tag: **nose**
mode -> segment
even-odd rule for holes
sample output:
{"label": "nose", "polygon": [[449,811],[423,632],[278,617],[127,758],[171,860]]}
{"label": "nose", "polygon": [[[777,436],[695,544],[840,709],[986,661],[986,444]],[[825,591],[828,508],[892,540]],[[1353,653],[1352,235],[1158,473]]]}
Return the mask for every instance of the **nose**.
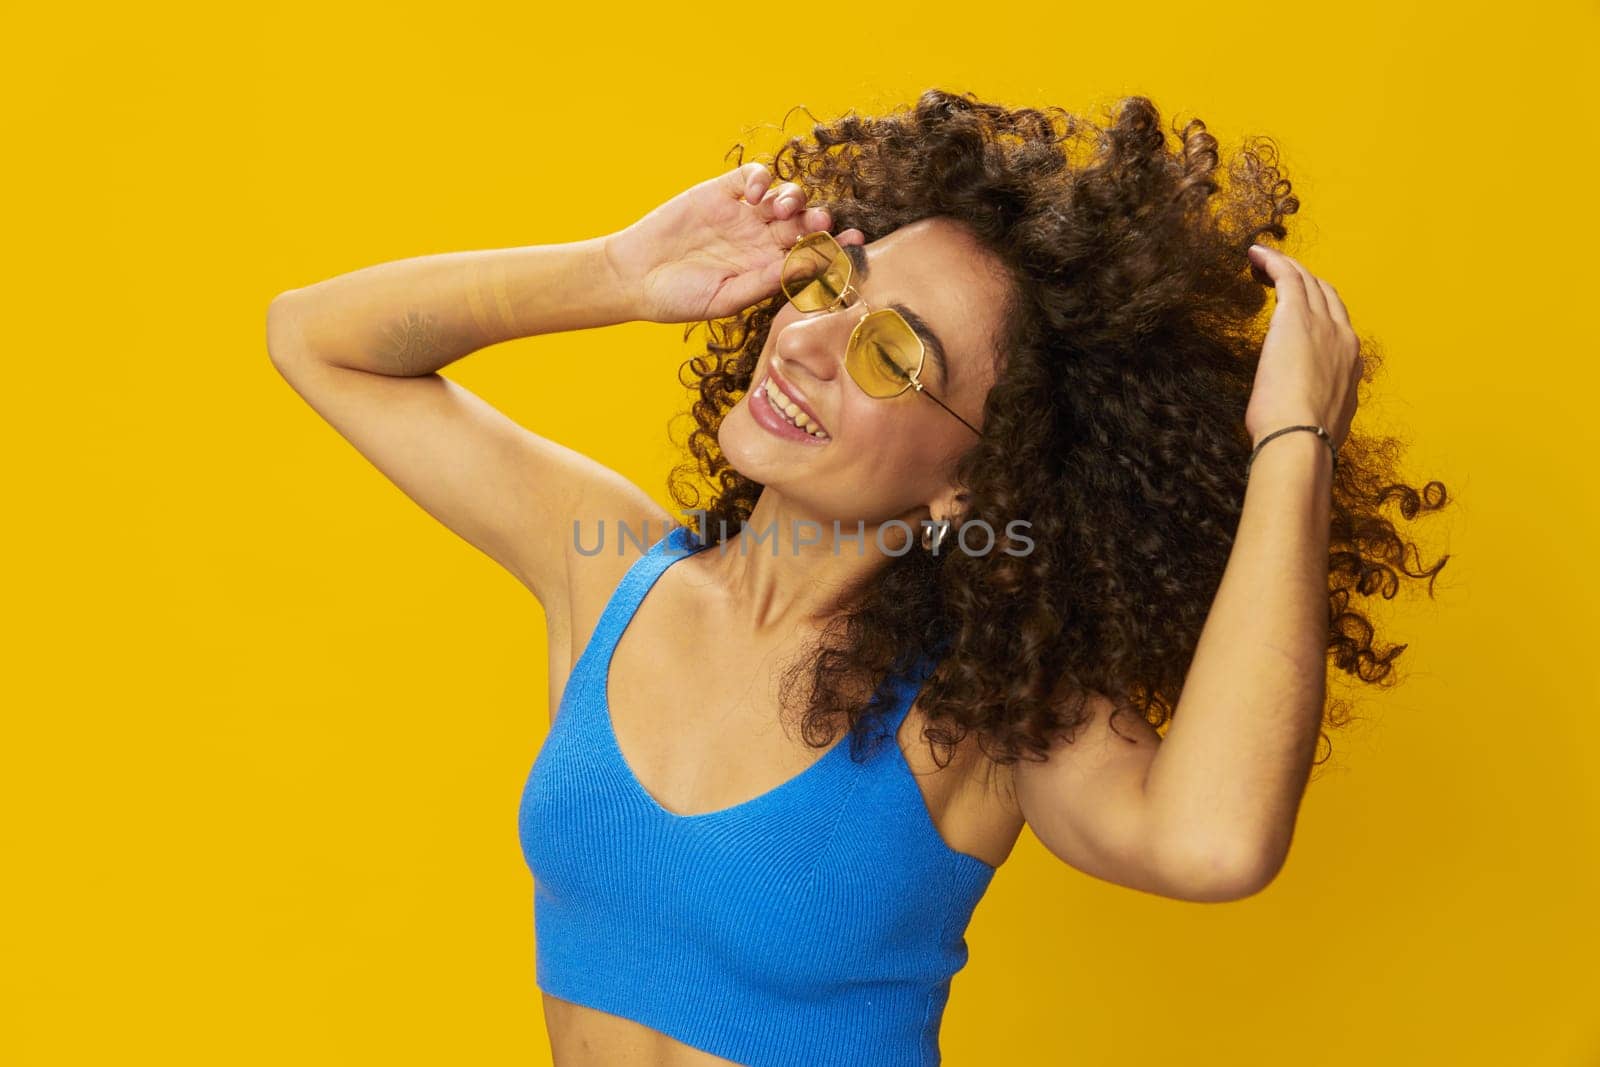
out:
{"label": "nose", "polygon": [[780,329],[774,345],[774,357],[780,373],[799,384],[804,376],[819,381],[830,381],[843,372],[849,337],[862,312],[853,306],[848,308],[841,305],[828,310],[805,313]]}

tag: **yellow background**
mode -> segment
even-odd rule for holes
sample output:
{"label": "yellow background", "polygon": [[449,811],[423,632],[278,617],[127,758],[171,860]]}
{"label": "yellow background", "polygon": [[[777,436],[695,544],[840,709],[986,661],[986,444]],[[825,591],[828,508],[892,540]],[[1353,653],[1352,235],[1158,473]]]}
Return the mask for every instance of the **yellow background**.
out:
{"label": "yellow background", "polygon": [[[411,4],[118,7],[12,12],[4,47],[7,552],[4,741],[0,745],[0,1062],[7,1064],[547,1064],[549,1054],[533,972],[532,885],[515,838],[518,794],[548,724],[542,612],[522,586],[403,497],[302,402],[268,364],[263,320],[273,294],[376,262],[435,252],[584,239],[624,226],[669,196],[721,170],[734,140],[770,149],[773,125],[797,102],[824,118],[908,103],[929,86],[1079,110],[1143,92],[1171,117],[1200,115],[1230,152],[1244,134],[1272,135],[1303,204],[1286,248],[1338,287],[1358,326],[1385,344],[1384,399],[1357,416],[1404,432],[1411,479],[1442,478],[1459,502],[1420,528],[1425,558],[1451,551],[1437,597],[1378,606],[1383,638],[1409,642],[1399,689],[1372,695],[1307,795],[1287,869],[1262,895],[1227,905],[1168,901],[1094,880],[1052,859],[1027,832],[976,913],[942,1033],[950,1065],[1600,1064],[1596,601],[1595,150],[1597,4],[1425,5],[916,6]],[[446,372],[530,427],[617,468],[668,505],[666,421],[681,408],[682,326],[633,324],[519,341],[476,354]]]}

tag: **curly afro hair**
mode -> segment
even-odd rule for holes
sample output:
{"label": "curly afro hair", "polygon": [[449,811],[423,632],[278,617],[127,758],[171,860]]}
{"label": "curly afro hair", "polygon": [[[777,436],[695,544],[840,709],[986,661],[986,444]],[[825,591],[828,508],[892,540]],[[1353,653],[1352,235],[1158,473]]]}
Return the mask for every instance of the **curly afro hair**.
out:
{"label": "curly afro hair", "polygon": [[[908,552],[891,560],[829,625],[815,654],[789,667],[790,691],[806,694],[801,734],[816,748],[874,716],[886,680],[932,653],[939,663],[920,691],[929,745],[953,749],[972,731],[995,764],[1045,758],[1053,738],[1089,719],[1088,695],[1099,694],[1161,729],[1170,721],[1239,524],[1252,445],[1243,420],[1267,326],[1267,286],[1249,272],[1247,247],[1288,233],[1282,219],[1298,210],[1269,138],[1250,139],[1222,174],[1217,140],[1198,118],[1183,125],[1169,144],[1153,102],[1139,95],[1122,99],[1101,125],[1057,108],[1011,108],[932,88],[910,106],[879,117],[845,116],[787,140],[766,162],[777,182],[794,181],[831,214],[836,232],[855,226],[871,241],[926,216],[946,216],[966,225],[1012,276],[997,379],[986,400],[982,437],[958,463],[966,521],[983,520],[994,531],[1025,518],[1035,547],[1027,555]],[[1400,443],[1351,428],[1334,475],[1330,534],[1328,651],[1333,666],[1364,683],[1382,683],[1405,645],[1374,648],[1374,628],[1351,597],[1395,596],[1401,577],[1433,581],[1449,555],[1424,569],[1381,508],[1392,501],[1407,521],[1447,502],[1441,482],[1413,489],[1395,475]],[[720,421],[748,388],[783,293],[728,318],[707,322],[708,344],[678,372],[693,397],[685,459],[668,478],[678,506],[702,512],[711,543],[737,533],[764,487],[733,469],[717,445]],[[1348,706],[1338,700],[1325,705],[1317,764],[1332,753],[1328,729],[1349,722]],[[1382,364],[1378,344],[1362,336],[1365,386]]]}

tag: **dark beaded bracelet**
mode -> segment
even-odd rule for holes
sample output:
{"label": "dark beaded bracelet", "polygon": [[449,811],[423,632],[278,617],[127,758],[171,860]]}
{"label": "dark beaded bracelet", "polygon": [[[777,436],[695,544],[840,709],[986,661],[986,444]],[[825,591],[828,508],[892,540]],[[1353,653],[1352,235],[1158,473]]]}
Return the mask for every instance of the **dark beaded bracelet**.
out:
{"label": "dark beaded bracelet", "polygon": [[1337,473],[1338,457],[1336,448],[1331,440],[1331,436],[1323,427],[1315,425],[1294,425],[1277,430],[1269,434],[1256,444],[1246,468],[1246,477],[1256,456],[1267,442],[1281,435],[1292,431],[1303,430],[1314,432],[1327,446],[1333,458],[1333,473]]}

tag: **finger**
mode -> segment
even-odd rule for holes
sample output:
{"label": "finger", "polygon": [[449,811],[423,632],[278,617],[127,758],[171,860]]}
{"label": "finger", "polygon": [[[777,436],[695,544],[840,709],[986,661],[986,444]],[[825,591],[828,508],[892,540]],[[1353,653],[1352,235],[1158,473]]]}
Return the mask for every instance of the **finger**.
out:
{"label": "finger", "polygon": [[730,303],[736,310],[746,308],[781,291],[780,277],[782,269],[777,264],[759,271],[747,271],[727,279],[716,295],[716,303]]}
{"label": "finger", "polygon": [[868,241],[863,231],[854,227],[834,232],[838,224],[828,209],[823,207],[813,207],[785,223],[775,223],[768,228],[775,233],[780,244],[786,249],[791,248],[800,237],[821,231],[830,233],[839,245],[859,244],[863,245]]}
{"label": "finger", "polygon": [[[835,223],[826,208],[809,208],[804,214],[786,222],[772,224],[768,228],[784,251],[791,249],[800,237],[820,231],[832,232]],[[833,234],[834,238],[839,245],[866,244],[865,232],[853,227]]]}
{"label": "finger", "polygon": [[1253,264],[1266,274],[1276,292],[1278,303],[1282,305],[1292,305],[1309,309],[1305,277],[1288,256],[1280,251],[1257,244],[1251,246],[1247,253]]}
{"label": "finger", "polygon": [[787,254],[798,242],[801,237],[818,231],[831,229],[832,224],[825,210],[820,208],[805,209],[787,219],[773,221],[767,225],[767,234],[780,253]]}
{"label": "finger", "polygon": [[804,189],[794,182],[786,182],[768,189],[758,205],[758,217],[767,222],[788,218],[804,208],[806,197]]}
{"label": "finger", "polygon": [[1332,285],[1324,280],[1317,278],[1318,282],[1322,287],[1329,311],[1334,320],[1347,330],[1353,331],[1345,306]]}
{"label": "finger", "polygon": [[1326,301],[1318,278],[1296,259],[1278,250],[1270,250],[1290,266],[1300,277],[1307,310],[1319,318],[1328,318],[1328,312]]}
{"label": "finger", "polygon": [[727,174],[727,187],[733,197],[754,204],[759,200],[771,179],[770,173],[764,163],[752,162],[741,165]]}
{"label": "finger", "polygon": [[780,246],[785,249],[792,247],[799,237],[819,231],[831,231],[833,222],[826,208],[817,207],[807,209],[787,219],[773,223],[769,228]]}
{"label": "finger", "polygon": [[1287,257],[1302,276],[1307,296],[1307,307],[1316,318],[1327,319],[1331,317],[1320,278],[1315,275],[1307,268],[1292,257]]}

